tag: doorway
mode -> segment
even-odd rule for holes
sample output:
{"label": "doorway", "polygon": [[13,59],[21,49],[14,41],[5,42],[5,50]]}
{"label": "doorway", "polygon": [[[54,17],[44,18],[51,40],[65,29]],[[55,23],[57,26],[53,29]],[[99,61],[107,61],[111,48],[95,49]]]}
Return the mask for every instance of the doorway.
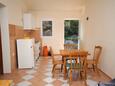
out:
{"label": "doorway", "polygon": [[73,49],[78,49],[79,47],[79,20],[65,20],[64,23],[64,48]]}
{"label": "doorway", "polygon": [[0,74],[3,74],[3,61],[2,52],[2,48],[1,35],[1,19],[2,21],[1,17],[1,13],[2,15],[1,11],[2,7],[3,7],[5,6],[0,3]]}
{"label": "doorway", "polygon": [[2,50],[1,37],[1,27],[0,29],[0,74],[3,74],[3,63],[2,54]]}

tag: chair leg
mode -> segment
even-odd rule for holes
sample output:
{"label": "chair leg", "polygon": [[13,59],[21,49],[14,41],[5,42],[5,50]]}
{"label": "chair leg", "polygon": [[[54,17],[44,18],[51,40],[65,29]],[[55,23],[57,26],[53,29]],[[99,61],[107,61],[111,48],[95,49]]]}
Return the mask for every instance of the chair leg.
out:
{"label": "chair leg", "polygon": [[54,69],[56,65],[53,65],[52,72],[53,74]]}
{"label": "chair leg", "polygon": [[100,75],[99,72],[97,65],[95,65],[95,68],[98,75]]}
{"label": "chair leg", "polygon": [[87,81],[86,83],[87,77],[87,71],[84,70],[83,73],[84,71],[84,75],[83,79],[85,86],[87,86]]}
{"label": "chair leg", "polygon": [[85,79],[84,82],[85,86],[87,86],[87,83]]}
{"label": "chair leg", "polygon": [[92,63],[93,71],[95,71],[95,65],[93,64]]}
{"label": "chair leg", "polygon": [[63,63],[61,66],[61,73],[63,69]]}
{"label": "chair leg", "polygon": [[84,74],[85,74],[85,80],[87,80],[87,75],[86,70]]}
{"label": "chair leg", "polygon": [[70,73],[69,80],[69,86],[71,86],[72,82],[72,69],[70,69]]}
{"label": "chair leg", "polygon": [[82,79],[83,78],[82,73],[82,71],[80,71],[80,79]]}
{"label": "chair leg", "polygon": [[53,65],[52,72],[52,77],[54,77],[55,66],[57,65]]}

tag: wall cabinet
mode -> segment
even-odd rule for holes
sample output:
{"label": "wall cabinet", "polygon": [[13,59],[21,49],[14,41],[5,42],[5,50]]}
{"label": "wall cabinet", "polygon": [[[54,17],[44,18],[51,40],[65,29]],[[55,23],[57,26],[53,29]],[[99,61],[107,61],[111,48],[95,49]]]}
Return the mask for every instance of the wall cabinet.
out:
{"label": "wall cabinet", "polygon": [[34,29],[35,26],[34,21],[35,23],[34,18],[31,13],[24,13],[23,16],[23,23],[24,29],[28,30],[29,29]]}

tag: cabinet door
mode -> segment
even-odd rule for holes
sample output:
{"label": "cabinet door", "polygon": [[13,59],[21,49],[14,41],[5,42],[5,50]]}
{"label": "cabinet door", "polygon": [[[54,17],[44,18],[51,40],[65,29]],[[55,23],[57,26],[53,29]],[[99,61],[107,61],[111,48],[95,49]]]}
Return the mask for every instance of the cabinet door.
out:
{"label": "cabinet door", "polygon": [[23,15],[23,19],[24,29],[32,29],[32,15],[30,13],[26,13]]}

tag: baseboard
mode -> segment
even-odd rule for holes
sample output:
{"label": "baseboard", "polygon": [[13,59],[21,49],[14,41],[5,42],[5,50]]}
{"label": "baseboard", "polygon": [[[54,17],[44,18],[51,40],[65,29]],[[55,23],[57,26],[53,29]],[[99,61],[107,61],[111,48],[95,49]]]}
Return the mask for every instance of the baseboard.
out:
{"label": "baseboard", "polygon": [[110,76],[100,69],[98,67],[98,70],[105,74],[111,81],[112,78]]}

